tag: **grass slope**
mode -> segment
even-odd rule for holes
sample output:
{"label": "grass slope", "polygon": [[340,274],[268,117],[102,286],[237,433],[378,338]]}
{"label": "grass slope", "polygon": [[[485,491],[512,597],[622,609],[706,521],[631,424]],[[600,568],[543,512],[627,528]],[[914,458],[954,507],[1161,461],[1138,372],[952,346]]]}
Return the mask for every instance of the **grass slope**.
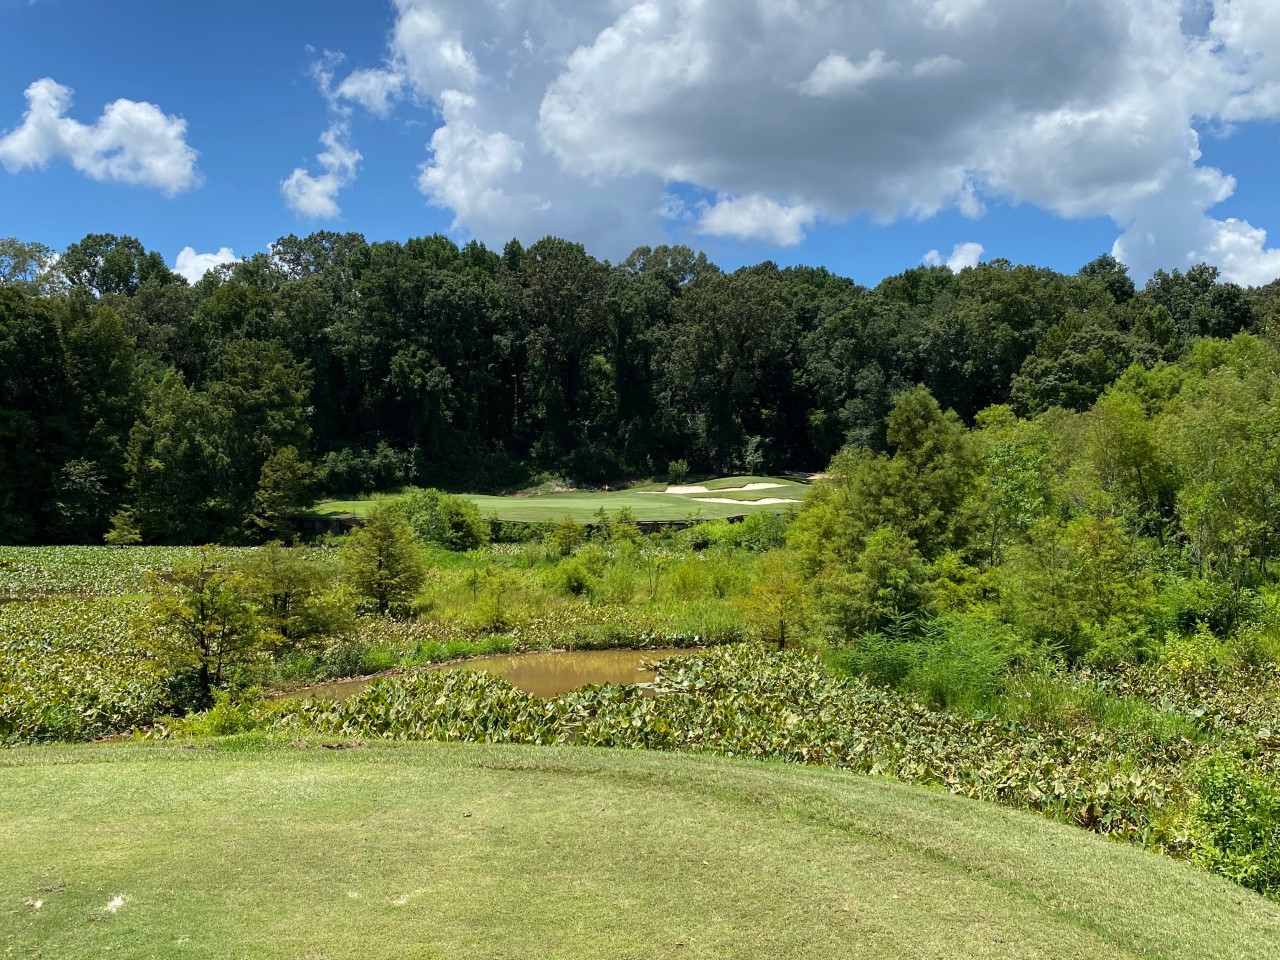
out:
{"label": "grass slope", "polygon": [[[628,507],[638,520],[680,520],[692,514],[708,519],[727,518],[757,511],[784,512],[789,504],[759,505],[755,502],[764,499],[785,499],[803,502],[812,490],[810,485],[783,478],[735,477],[697,483],[708,488],[708,493],[666,494],[666,485],[647,484],[618,491],[578,491],[520,496],[463,495],[476,504],[485,517],[496,515],[501,520],[530,522],[557,521],[568,515],[581,522],[592,522],[600,509],[611,515]],[[350,513],[360,515],[366,514],[375,501],[369,500],[323,501],[314,508],[320,514]],[[777,483],[779,488],[754,491],[724,491],[751,483]],[[706,497],[739,501],[732,504],[702,503],[698,499]]]}
{"label": "grass slope", "polygon": [[1280,907],[1188,867],[1036,818],[897,784],[820,770],[643,753],[432,745],[375,746],[343,751],[286,747],[188,749],[132,745],[11,751],[0,762],[0,952],[7,956],[161,958],[596,958],[603,957],[920,958],[1260,958],[1272,956],[1280,937]]}

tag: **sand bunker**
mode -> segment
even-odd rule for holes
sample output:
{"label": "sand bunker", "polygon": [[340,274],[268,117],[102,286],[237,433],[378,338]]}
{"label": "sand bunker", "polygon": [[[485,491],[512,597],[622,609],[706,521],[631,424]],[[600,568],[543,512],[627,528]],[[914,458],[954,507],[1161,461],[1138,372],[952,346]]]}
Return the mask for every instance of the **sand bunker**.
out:
{"label": "sand bunker", "polygon": [[801,502],[793,499],[765,498],[757,500],[737,500],[726,498],[700,498],[695,498],[695,502],[731,505],[751,506],[790,504],[795,504]]}
{"label": "sand bunker", "polygon": [[762,482],[760,483],[751,483],[741,487],[719,488],[713,491],[705,485],[682,486],[669,486],[665,492],[676,495],[741,492],[749,492],[784,488],[787,484]]}

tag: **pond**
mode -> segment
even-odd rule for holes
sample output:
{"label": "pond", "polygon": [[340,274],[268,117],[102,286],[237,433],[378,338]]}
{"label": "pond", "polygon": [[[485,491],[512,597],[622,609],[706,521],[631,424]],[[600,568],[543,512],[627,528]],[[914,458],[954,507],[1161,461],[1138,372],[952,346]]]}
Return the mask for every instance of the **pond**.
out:
{"label": "pond", "polygon": [[[487,657],[426,668],[433,670],[470,670],[490,673],[535,696],[550,698],[587,685],[602,684],[626,685],[651,682],[656,674],[645,665],[661,659],[697,654],[699,650],[670,648],[653,650],[554,651]],[[320,699],[346,699],[359,693],[377,677],[324,684],[302,691],[296,695]]]}

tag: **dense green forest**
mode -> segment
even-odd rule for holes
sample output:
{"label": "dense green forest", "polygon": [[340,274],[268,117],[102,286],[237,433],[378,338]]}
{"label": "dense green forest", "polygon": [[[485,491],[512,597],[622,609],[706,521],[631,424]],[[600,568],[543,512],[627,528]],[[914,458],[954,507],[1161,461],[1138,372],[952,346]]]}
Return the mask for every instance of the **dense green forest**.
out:
{"label": "dense green forest", "polygon": [[[283,237],[267,252],[208,274],[193,287],[133,238],[91,234],[58,255],[37,244],[0,240],[0,503],[5,515],[0,541],[14,543],[99,542],[115,517],[134,518],[146,543],[248,542],[270,536],[273,518],[320,494],[352,493],[410,484],[479,489],[517,488],[548,474],[587,483],[663,473],[675,458],[697,472],[820,470],[846,445],[881,452],[894,446],[884,426],[895,397],[918,384],[967,425],[994,404],[1023,417],[1088,409],[1118,376],[1184,360],[1198,339],[1272,330],[1280,313],[1280,286],[1249,290],[1219,282],[1212,266],[1158,273],[1138,291],[1121,264],[1104,255],[1073,275],[998,260],[955,274],[945,267],[918,267],[869,289],[822,269],[761,264],[727,274],[687,247],[640,248],[618,265],[593,259],[580,245],[554,238],[495,251],[438,237],[371,244],[355,233]],[[1173,488],[1144,491],[1139,522],[1154,535],[1171,516]],[[1170,398],[1166,375],[1149,381],[1128,374],[1148,413]]]}

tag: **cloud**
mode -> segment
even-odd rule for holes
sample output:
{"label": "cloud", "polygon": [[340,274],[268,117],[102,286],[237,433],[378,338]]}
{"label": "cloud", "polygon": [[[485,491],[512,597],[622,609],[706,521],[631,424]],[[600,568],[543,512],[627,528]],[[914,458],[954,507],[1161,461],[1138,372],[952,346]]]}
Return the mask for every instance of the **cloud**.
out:
{"label": "cloud", "polygon": [[[453,210],[456,228],[492,243],[553,232],[581,239],[602,255],[615,256],[673,231],[716,232],[782,245],[797,243],[815,223],[865,215],[884,222],[954,210],[977,219],[992,204],[1027,204],[1069,218],[1110,217],[1120,234],[1116,247],[1137,275],[1218,255],[1229,278],[1262,276],[1275,263],[1261,230],[1246,222],[1215,219],[1212,208],[1235,189],[1230,175],[1202,164],[1198,131],[1280,116],[1280,6],[1269,0],[911,0],[881,5],[823,0],[746,0],[733,4],[664,0],[546,0],[518,5],[496,0],[393,0],[396,21],[381,65],[357,69],[331,88],[338,102],[382,114],[401,99],[431,113],[436,125],[417,184],[429,202]],[[717,197],[694,217],[663,199],[681,195]]]}
{"label": "cloud", "polygon": [[54,159],[65,156],[75,169],[95,180],[120,182],[151,187],[171,196],[198,186],[202,182],[197,167],[197,152],[186,143],[187,121],[167,114],[151,103],[120,99],[108,104],[94,124],[88,125],[66,116],[72,102],[73,90],[46,77],[31,84],[24,93],[29,106],[20,125],[0,137],[0,161],[12,174],[28,168],[43,169]]}
{"label": "cloud", "polygon": [[305,168],[297,168],[280,185],[287,204],[298,216],[311,219],[333,219],[342,215],[337,199],[339,192],[354,182],[362,155],[348,144],[349,132],[346,122],[335,122],[319,137],[325,148],[316,158],[324,172],[314,176]]}
{"label": "cloud", "polygon": [[819,63],[801,87],[803,92],[812,96],[827,96],[855,91],[866,86],[877,79],[891,76],[901,71],[901,64],[889,59],[883,50],[873,49],[866,59],[855,64],[842,54],[831,54]]}
{"label": "cloud", "polygon": [[349,74],[338,86],[334,92],[338,98],[356,103],[380,118],[388,116],[405,83],[405,77],[391,70],[383,69],[362,69]]}
{"label": "cloud", "polygon": [[308,52],[316,56],[306,71],[336,117],[345,119],[351,116],[353,104],[360,106],[377,117],[386,118],[401,95],[408,81],[401,66],[392,65],[378,68],[362,68],[352,71],[340,82],[335,83],[336,75],[346,58],[342,52],[326,50],[317,53],[313,47],[307,47]]}
{"label": "cloud", "polygon": [[512,203],[503,185],[522,170],[524,145],[504,133],[483,131],[468,117],[475,104],[474,98],[456,91],[446,91],[442,96],[442,106],[445,123],[436,130],[430,144],[432,158],[423,165],[418,183],[419,189],[434,205],[454,211],[457,225],[485,218],[499,220]]}
{"label": "cloud", "polygon": [[1206,260],[1220,267],[1224,274],[1243,284],[1257,286],[1266,285],[1280,276],[1280,250],[1266,248],[1267,231],[1234,218],[1214,223],[1214,235],[1202,249]]}
{"label": "cloud", "polygon": [[1214,15],[1210,25],[1210,37],[1221,44],[1219,55],[1229,71],[1246,78],[1246,82],[1238,85],[1222,111],[1223,118],[1230,121],[1280,117],[1280,6],[1269,0],[1220,0],[1214,7]]}
{"label": "cloud", "polygon": [[193,247],[187,246],[180,251],[175,261],[173,271],[184,277],[192,285],[196,284],[208,271],[225,264],[237,263],[239,259],[230,247],[222,247],[215,253],[197,253]]}
{"label": "cloud", "polygon": [[964,65],[961,61],[946,55],[941,55],[922,60],[913,66],[912,73],[918,77],[932,77],[943,76],[963,69]]}
{"label": "cloud", "polygon": [[[280,185],[287,206],[299,217],[310,219],[335,219],[342,216],[338,198],[341,191],[355,183],[362,154],[350,144],[350,118],[353,110],[347,101],[355,101],[379,116],[388,115],[393,98],[404,83],[398,76],[389,81],[381,70],[357,70],[335,87],[335,73],[345,59],[343,53],[325,50],[313,60],[308,71],[329,108],[331,122],[319,138],[325,149],[316,157],[323,173],[313,175],[307,168],[297,167]],[[308,47],[308,52],[315,54],[314,48]]]}
{"label": "cloud", "polygon": [[945,265],[954,273],[977,266],[985,252],[985,248],[982,244],[974,242],[959,243],[954,247],[952,253],[945,261],[939,251],[935,249],[927,252],[922,258],[921,262],[926,265],[937,266]]}
{"label": "cloud", "polygon": [[805,204],[786,206],[759,194],[742,197],[721,198],[715,204],[704,207],[697,228],[699,233],[745,240],[759,240],[779,246],[793,246],[803,241],[806,230],[816,221],[817,215],[813,207]]}
{"label": "cloud", "polygon": [[597,39],[603,24],[601,3],[506,4],[491,0],[470,4],[455,0],[395,0],[397,19],[381,69],[401,79],[400,98],[429,113],[438,127],[427,142],[416,184],[427,202],[453,211],[455,229],[499,246],[514,235],[530,241],[550,233],[581,239],[600,255],[620,256],[663,232],[657,211],[664,189],[659,176],[598,177],[566,171],[555,153],[547,147],[539,127],[539,109],[548,86],[573,52]]}
{"label": "cloud", "polygon": [[394,0],[399,14],[393,33],[391,45],[393,59],[418,91],[439,91],[445,89],[467,90],[474,87],[480,76],[480,69],[471,53],[463,43],[461,26],[450,7],[456,8],[457,4],[407,0]]}

